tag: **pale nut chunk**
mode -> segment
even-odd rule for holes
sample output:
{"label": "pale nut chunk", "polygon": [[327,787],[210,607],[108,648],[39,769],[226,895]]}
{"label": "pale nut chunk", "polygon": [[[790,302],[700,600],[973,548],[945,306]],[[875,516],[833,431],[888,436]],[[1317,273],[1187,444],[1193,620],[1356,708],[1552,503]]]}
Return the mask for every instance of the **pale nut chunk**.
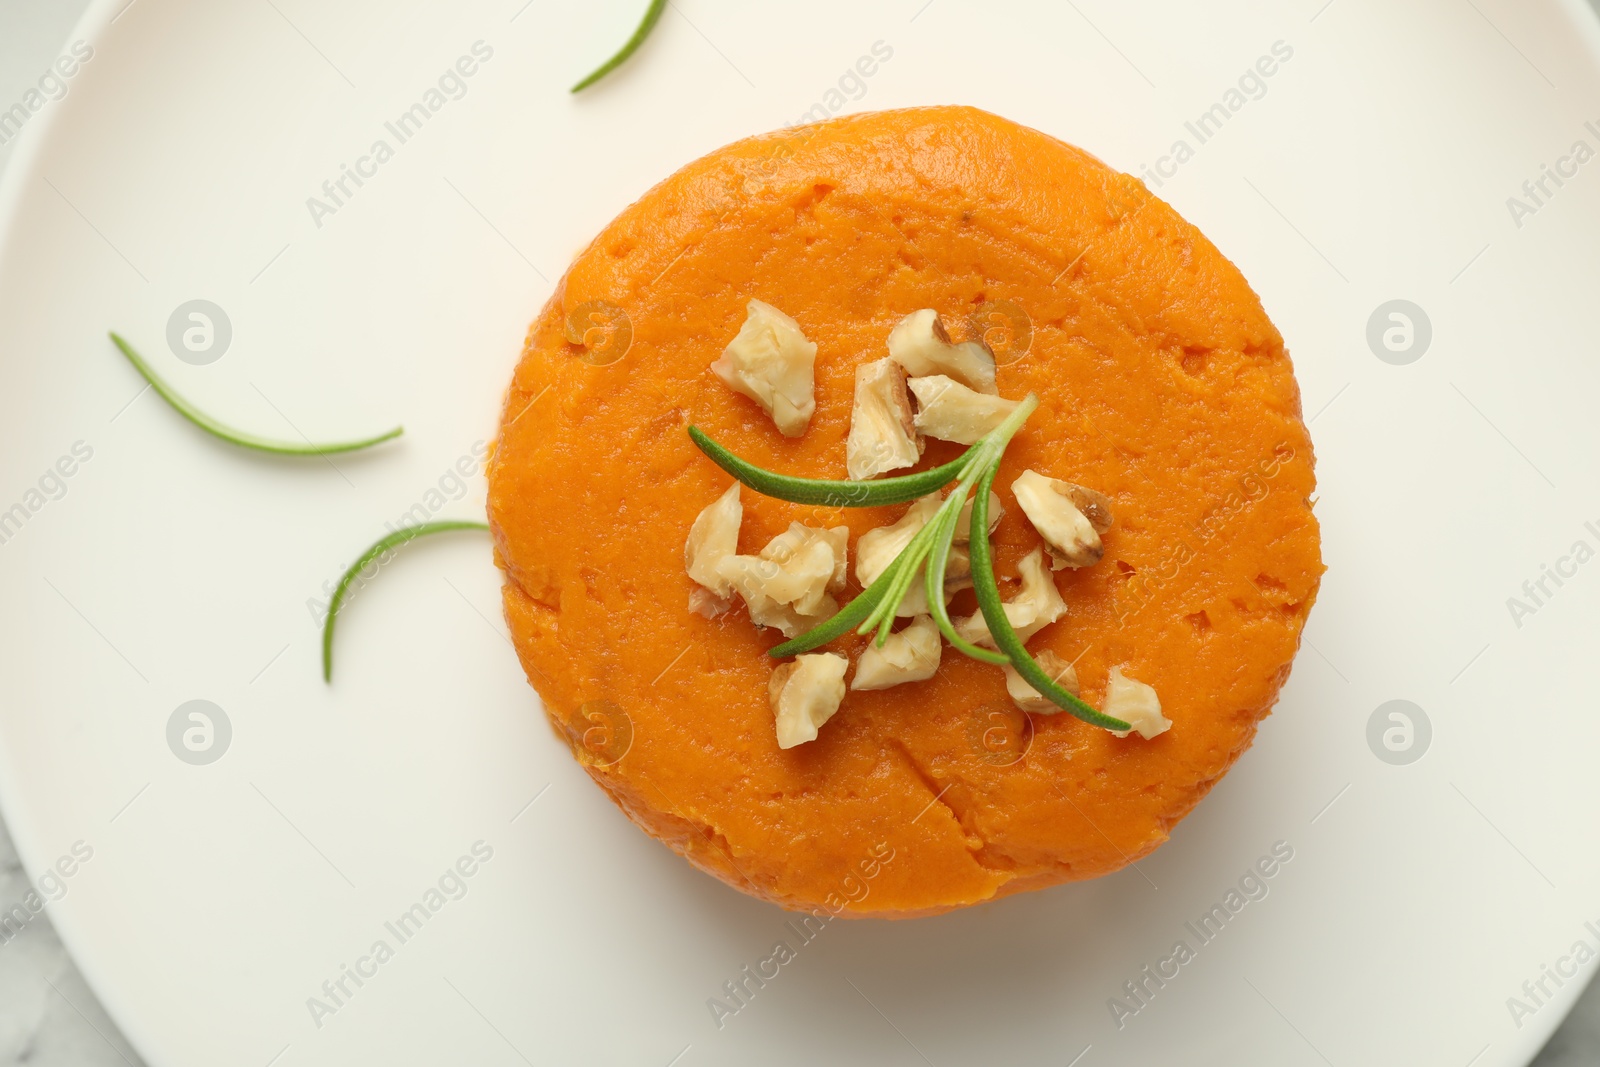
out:
{"label": "pale nut chunk", "polygon": [[[861,535],[857,543],[856,577],[863,588],[870,586],[893,562],[922,528],[928,523],[943,502],[937,493],[915,500],[904,516],[892,525],[875,529]],[[928,608],[921,568],[897,611],[897,616],[913,616],[927,613]]]}
{"label": "pale nut chunk", "polygon": [[821,624],[838,611],[837,600],[825,594],[811,601],[811,610],[802,613],[795,604],[780,601],[762,592],[766,577],[774,565],[757,557],[735,556],[724,563],[724,569],[735,576],[734,587],[746,604],[751,622],[758,626],[778,629],[787,638],[793,638]]}
{"label": "pale nut chunk", "polygon": [[710,368],[727,386],[757,402],[771,417],[781,433],[791,438],[804,434],[814,410],[814,364],[817,347],[806,339],[797,322],[771,305],[752,299],[747,306],[747,318],[739,332]]}
{"label": "pale nut chunk", "polygon": [[900,364],[912,376],[947,375],[981,393],[993,394],[997,393],[995,360],[988,348],[979,341],[970,341],[954,346],[937,312],[932,309],[923,309],[906,316],[891,332],[887,341],[890,358]]}
{"label": "pale nut chunk", "polygon": [[[832,554],[833,572],[826,585],[826,592],[837,593],[842,591],[848,579],[848,546],[849,528],[845,526],[823,529],[810,527],[798,522],[792,522],[788,530],[772,539],[760,552],[760,558],[786,565],[798,555],[814,552],[817,544],[825,544]],[[802,603],[801,610],[806,610]]]}
{"label": "pale nut chunk", "polygon": [[919,403],[914,423],[917,430],[929,437],[970,445],[1000,425],[1016,408],[1019,402],[979,393],[943,374],[909,378],[908,385]]}
{"label": "pale nut chunk", "polygon": [[692,526],[685,546],[685,564],[688,575],[696,584],[689,597],[689,609],[710,618],[727,611],[733,590],[731,582],[717,571],[718,564],[736,552],[742,513],[739,482],[735,482],[714,502],[701,511]]}
{"label": "pale nut chunk", "polygon": [[745,600],[753,623],[778,628],[788,637],[794,637],[836,613],[839,605],[829,593],[842,588],[847,573],[846,550],[848,527],[819,530],[796,522],[784,533],[773,539],[758,556],[730,555],[720,560],[715,571]]}
{"label": "pale nut chunk", "polygon": [[970,553],[966,546],[953,544],[947,554],[944,588],[946,603],[958,592],[972,587]]}
{"label": "pale nut chunk", "polygon": [[1153,687],[1125,676],[1122,666],[1112,668],[1102,713],[1129,723],[1133,731],[1109,731],[1119,738],[1124,738],[1137,731],[1143,739],[1151,739],[1167,731],[1173,724],[1163,715],[1159,698]]}
{"label": "pale nut chunk", "polygon": [[885,358],[860,366],[856,370],[852,417],[846,447],[848,477],[852,480],[865,480],[886,472],[915,465],[924,451],[925,443],[915,427],[905,368],[891,359]]}
{"label": "pale nut chunk", "polygon": [[[1066,613],[1067,607],[1055,585],[1053,577],[1043,562],[1043,550],[1036,548],[1018,563],[1023,586],[1016,596],[1003,604],[1006,617],[1023,642]],[[957,633],[970,642],[992,648],[997,647],[983,615],[980,610],[956,625]]]}
{"label": "pale nut chunk", "polygon": [[926,680],[936,673],[941,660],[942,642],[938,627],[930,616],[920,615],[906,628],[890,635],[881,648],[874,641],[859,655],[850,689],[855,690],[881,690],[905,683]]}
{"label": "pale nut chunk", "polygon": [[942,504],[941,498],[935,493],[915,500],[904,515],[893,524],[871,530],[861,535],[857,544],[856,577],[863,587],[869,586],[892,562],[934,515]]}
{"label": "pale nut chunk", "polygon": [[1012,490],[1019,506],[1044,541],[1052,557],[1052,569],[1079,568],[1093,565],[1101,559],[1104,551],[1101,536],[1112,524],[1110,500],[1102,494],[1082,486],[1041,475],[1031,469],[1023,472],[1012,484]]}
{"label": "pale nut chunk", "polygon": [[[971,522],[973,506],[973,499],[967,499],[958,517],[953,542],[957,544],[970,543]],[[988,518],[988,532],[992,533],[1004,516],[1004,508],[998,495],[992,491],[989,495]]]}
{"label": "pale nut chunk", "polygon": [[814,628],[838,612],[838,603],[831,597],[824,597],[814,614],[802,614],[792,605],[783,604],[755,594],[745,597],[750,619],[754,625],[778,629],[786,638],[794,638]]}
{"label": "pale nut chunk", "polygon": [[848,661],[844,656],[833,653],[801,655],[775,669],[769,680],[769,702],[776,718],[776,735],[780,749],[789,749],[816,739],[819,728],[836,713],[846,693],[844,681]]}
{"label": "pale nut chunk", "polygon": [[690,611],[709,619],[715,618],[725,613],[732,606],[729,599],[718,596],[702,586],[696,585],[691,589],[688,600],[688,607]]}
{"label": "pale nut chunk", "polygon": [[718,571],[747,602],[759,597],[781,604],[793,606],[805,613],[813,612],[826,594],[835,567],[831,546],[819,541],[798,549],[781,561],[760,556],[738,555],[727,557],[718,564]]}
{"label": "pale nut chunk", "polygon": [[[1010,664],[1006,664],[1003,668],[1008,693],[1017,707],[1026,712],[1040,714],[1054,714],[1064,710],[1054,702],[1040,693]],[[1059,686],[1076,697],[1080,692],[1077,674],[1074,666],[1063,660],[1051,650],[1044,650],[1033,657],[1048,677]]]}
{"label": "pale nut chunk", "polygon": [[1090,521],[1096,532],[1103,535],[1111,528],[1114,522],[1110,498],[1104,494],[1084,486],[1069,482],[1058,480],[1058,492],[1064,492]]}

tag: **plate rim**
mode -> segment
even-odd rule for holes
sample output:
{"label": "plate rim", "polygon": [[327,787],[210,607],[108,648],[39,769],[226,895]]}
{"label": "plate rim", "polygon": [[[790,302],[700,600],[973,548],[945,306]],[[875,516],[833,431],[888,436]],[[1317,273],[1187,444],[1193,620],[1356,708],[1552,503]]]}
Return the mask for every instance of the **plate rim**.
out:
{"label": "plate rim", "polygon": [[[170,1061],[150,1055],[169,1042],[154,1032],[139,1013],[130,1010],[119,987],[105,980],[95,952],[76,922],[57,913],[44,913],[84,981],[127,1042],[149,1067],[164,1067]],[[40,175],[39,162],[55,144],[69,109],[54,106],[32,119],[15,143],[0,179],[0,261],[8,259],[29,188]],[[1600,71],[1600,0],[1543,0],[1551,19],[1559,19],[1572,31],[1596,71]],[[1516,1062],[1529,1065],[1564,1023],[1574,1007],[1600,975],[1600,968],[1594,968],[1557,1013],[1541,1012],[1517,1033]],[[20,802],[10,778],[0,774],[0,817],[12,840],[30,887],[32,876],[45,852],[30,826],[13,818]],[[63,43],[82,40],[100,49],[116,18],[134,4],[128,0],[91,0]],[[15,761],[4,731],[0,730],[0,766]]]}

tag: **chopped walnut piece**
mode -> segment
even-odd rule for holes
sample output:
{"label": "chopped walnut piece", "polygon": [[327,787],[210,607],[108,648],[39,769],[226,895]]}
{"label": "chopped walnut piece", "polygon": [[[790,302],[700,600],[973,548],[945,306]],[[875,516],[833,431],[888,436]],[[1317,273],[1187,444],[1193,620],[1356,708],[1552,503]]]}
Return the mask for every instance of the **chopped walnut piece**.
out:
{"label": "chopped walnut piece", "polygon": [[905,369],[893,360],[885,358],[860,366],[856,370],[852,417],[846,447],[848,477],[853,480],[865,480],[889,471],[916,465],[926,444],[915,428]]}
{"label": "chopped walnut piece", "polygon": [[813,546],[819,542],[827,545],[832,553],[834,570],[826,585],[826,592],[837,593],[842,591],[848,579],[848,546],[849,528],[845,526],[823,529],[810,527],[798,522],[792,522],[788,530],[772,539],[760,552],[760,558],[783,564],[790,562],[796,555],[813,550]]}
{"label": "chopped walnut piece", "polygon": [[947,556],[944,587],[947,602],[958,592],[972,587],[970,554],[966,546],[953,544]]}
{"label": "chopped walnut piece", "polygon": [[[894,524],[869,531],[860,536],[857,543],[856,576],[863,588],[871,585],[893,562],[914,537],[931,519],[942,503],[940,496],[936,493],[914,501],[908,511]],[[897,616],[908,617],[927,613],[928,608],[921,567],[897,611]]]}
{"label": "chopped walnut piece", "polygon": [[747,320],[719,358],[711,364],[711,369],[727,386],[757,402],[771,417],[781,433],[791,438],[804,434],[814,410],[814,364],[817,346],[806,339],[797,322],[776,308],[753,298],[747,305]]}
{"label": "chopped walnut piece", "polygon": [[982,393],[993,394],[997,393],[995,360],[992,353],[979,341],[970,341],[954,346],[937,312],[932,309],[922,309],[907,316],[891,330],[887,343],[890,356],[912,376],[947,375]]}
{"label": "chopped walnut piece", "polygon": [[732,575],[735,589],[745,602],[752,622],[759,626],[776,628],[787,638],[793,638],[820,624],[837,612],[839,604],[830,596],[824,596],[816,602],[812,613],[804,614],[792,603],[780,601],[762,592],[765,578],[773,564],[748,555],[729,558],[723,565],[725,572]]}
{"label": "chopped walnut piece", "polygon": [[1103,556],[1101,536],[1113,523],[1109,498],[1095,491],[1076,484],[1044,476],[1030,469],[1023,472],[1012,484],[1013,493],[1019,506],[1046,544],[1052,557],[1052,569],[1085,567],[1097,563]]}
{"label": "chopped walnut piece", "polygon": [[[967,499],[958,517],[953,542],[957,544],[964,544],[970,542],[971,523],[973,499]],[[998,495],[992,491],[989,495],[988,518],[988,529],[991,534],[1004,516],[1004,508]]]}
{"label": "chopped walnut piece", "polygon": [[739,482],[735,482],[714,502],[703,509],[692,525],[685,547],[685,564],[688,575],[696,584],[689,596],[689,609],[710,618],[721,614],[728,609],[733,589],[729,580],[717,572],[718,565],[736,552],[742,513]]}
{"label": "chopped walnut piece", "polygon": [[917,400],[918,410],[914,420],[916,428],[926,436],[962,444],[972,444],[999,425],[1017,406],[1019,402],[977,392],[944,375],[909,378],[908,385]]}
{"label": "chopped walnut piece", "polygon": [[847,526],[822,531],[796,522],[775,538],[756,556],[730,554],[717,564],[717,573],[744,599],[754,623],[780,629],[786,637],[794,637],[831,617],[839,608],[831,593],[842,589],[847,575]]}
{"label": "chopped walnut piece", "polygon": [[845,695],[844,676],[849,663],[846,657],[834,653],[803,654],[775,669],[769,679],[769,703],[775,715],[777,739],[780,749],[789,749],[816,739],[819,728],[836,713]]}
{"label": "chopped walnut piece", "polygon": [[1145,740],[1153,738],[1171,729],[1172,723],[1163,715],[1159,698],[1153,687],[1125,676],[1121,665],[1112,669],[1102,710],[1104,714],[1127,722],[1134,728],[1130,731],[1109,731],[1122,739],[1137,731]]}
{"label": "chopped walnut piece", "polygon": [[[1053,577],[1043,562],[1043,550],[1036,548],[1020,561],[1018,566],[1023,586],[1014,598],[1003,605],[1006,616],[1021,640],[1025,642],[1036,633],[1065,614],[1067,607],[1055,585]],[[992,648],[996,645],[980,610],[957,624],[957,633],[970,642]]]}
{"label": "chopped walnut piece", "polygon": [[904,683],[925,680],[932,677],[939,667],[942,651],[941,637],[936,624],[930,616],[920,615],[906,628],[891,634],[882,647],[873,642],[859,655],[850,689],[855,690],[882,690]]}
{"label": "chopped walnut piece", "polygon": [[[1063,710],[1054,702],[1040,693],[1010,664],[1006,664],[1003,668],[1008,693],[1017,707],[1026,712],[1041,714],[1054,714]],[[1062,659],[1052,651],[1046,649],[1033,656],[1046,675],[1059,686],[1075,696],[1080,692],[1075,667]]]}

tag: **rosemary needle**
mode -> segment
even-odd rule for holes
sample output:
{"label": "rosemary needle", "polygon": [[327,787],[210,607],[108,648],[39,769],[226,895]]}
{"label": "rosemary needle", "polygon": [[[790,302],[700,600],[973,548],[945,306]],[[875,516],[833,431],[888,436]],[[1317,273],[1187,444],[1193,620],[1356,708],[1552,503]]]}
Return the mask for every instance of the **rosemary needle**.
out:
{"label": "rosemary needle", "polygon": [[631,37],[627,40],[620,50],[598,68],[572,87],[571,92],[576,93],[600,80],[627,60],[640,46],[653,29],[667,6],[667,0],[652,0],[642,20]]}
{"label": "rosemary needle", "polygon": [[959,509],[954,514],[944,517],[925,571],[926,596],[931,615],[945,639],[960,652],[971,658],[1001,666],[1009,664],[1011,660],[1006,655],[986,649],[971,643],[957,633],[951,620],[944,599],[943,590],[953,536],[959,520]]}
{"label": "rosemary needle", "polygon": [[333,637],[338,613],[356,576],[371,562],[394,548],[426,535],[459,530],[489,530],[487,524],[480,522],[451,520],[425,523],[399,529],[375,542],[345,571],[333,593],[324,623],[322,646],[323,673],[325,682],[331,682]]}
{"label": "rosemary needle", "polygon": [[290,442],[266,438],[227,426],[201,411],[173,390],[120,335],[111,331],[110,338],[134,367],[156,392],[175,410],[190,422],[214,436],[241,447],[274,454],[304,456],[344,453],[365,449],[400,436],[404,427],[398,427],[376,436],[354,440],[320,444]]}
{"label": "rosemary needle", "polygon": [[695,444],[722,469],[750,488],[763,495],[795,503],[837,507],[874,507],[908,502],[940,489],[961,475],[981,444],[975,444],[955,460],[916,474],[867,481],[810,479],[771,472],[740,458],[713,440],[698,427],[691,425],[687,431]]}
{"label": "rosemary needle", "polygon": [[974,587],[979,606],[997,647],[1008,656],[1014,669],[1037,691],[1064,710],[1087,723],[1111,730],[1124,731],[1133,729],[1130,724],[1102,713],[1058,685],[1039,665],[1027,650],[1005,613],[993,567],[987,523],[988,499],[998,468],[998,462],[987,470],[977,486],[971,517],[971,538],[969,543]]}

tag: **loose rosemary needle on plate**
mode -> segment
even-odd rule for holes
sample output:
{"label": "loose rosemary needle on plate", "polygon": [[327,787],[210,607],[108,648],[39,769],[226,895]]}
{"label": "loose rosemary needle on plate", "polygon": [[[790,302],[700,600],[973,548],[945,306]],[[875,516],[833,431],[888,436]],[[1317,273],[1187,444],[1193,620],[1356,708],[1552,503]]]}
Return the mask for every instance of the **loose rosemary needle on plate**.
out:
{"label": "loose rosemary needle on plate", "polygon": [[627,40],[619,51],[598,68],[572,87],[571,92],[576,93],[592,85],[620,66],[639,48],[658,22],[667,5],[667,0],[652,0],[642,20],[631,37]]}
{"label": "loose rosemary needle on plate", "polygon": [[375,542],[346,570],[337,585],[330,601],[324,623],[322,642],[323,673],[325,682],[331,682],[333,641],[337,617],[355,578],[371,563],[399,546],[428,535],[461,530],[490,530],[486,523],[471,521],[448,520],[424,523],[396,530]]}
{"label": "loose rosemary needle on plate", "polygon": [[117,347],[152,388],[175,410],[186,419],[208,433],[237,446],[273,454],[303,456],[323,456],[366,449],[403,435],[403,427],[398,426],[379,435],[352,440],[324,443],[283,441],[264,437],[228,426],[202,411],[175,391],[165,380],[161,378],[128,342],[114,331],[109,336]]}

